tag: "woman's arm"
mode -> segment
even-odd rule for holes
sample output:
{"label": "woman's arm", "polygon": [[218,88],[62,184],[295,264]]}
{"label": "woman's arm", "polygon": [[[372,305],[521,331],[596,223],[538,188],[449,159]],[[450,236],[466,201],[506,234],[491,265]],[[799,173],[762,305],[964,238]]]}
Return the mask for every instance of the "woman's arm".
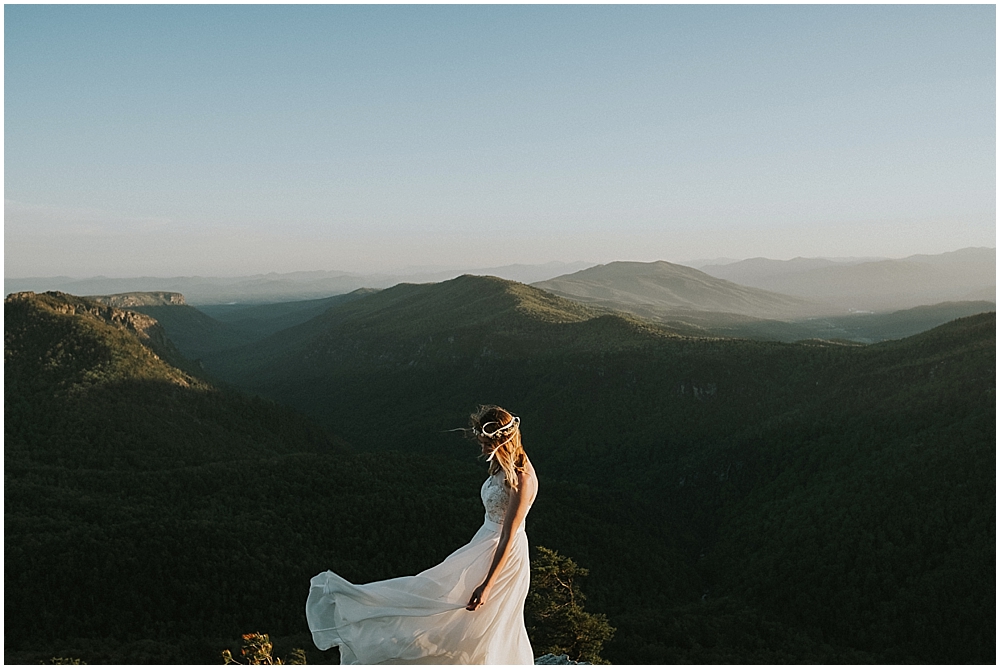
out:
{"label": "woman's arm", "polygon": [[537,491],[537,483],[532,471],[518,472],[518,488],[511,491],[511,495],[492,563],[484,581],[474,591],[467,606],[467,610],[474,611],[485,602],[488,597],[496,575],[501,571],[508,558],[511,537],[521,526]]}

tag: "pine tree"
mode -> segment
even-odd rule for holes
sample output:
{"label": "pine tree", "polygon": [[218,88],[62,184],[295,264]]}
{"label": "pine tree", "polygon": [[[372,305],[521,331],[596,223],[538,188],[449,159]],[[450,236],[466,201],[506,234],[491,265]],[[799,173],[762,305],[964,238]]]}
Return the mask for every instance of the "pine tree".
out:
{"label": "pine tree", "polygon": [[584,611],[583,604],[586,599],[575,579],[588,575],[588,570],[577,565],[573,560],[545,547],[537,546],[538,556],[532,561],[531,586],[525,605],[526,626],[536,655],[551,654],[568,656],[570,660],[598,664],[607,662],[599,656],[604,643],[612,637],[615,631],[604,614],[594,614]]}

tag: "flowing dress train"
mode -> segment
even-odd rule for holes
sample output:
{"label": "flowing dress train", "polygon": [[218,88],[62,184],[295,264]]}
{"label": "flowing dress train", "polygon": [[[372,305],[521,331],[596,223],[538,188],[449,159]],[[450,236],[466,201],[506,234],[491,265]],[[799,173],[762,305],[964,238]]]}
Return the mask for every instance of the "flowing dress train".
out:
{"label": "flowing dress train", "polygon": [[484,482],[481,495],[486,511],[484,523],[469,543],[449,555],[443,562],[418,574],[355,586],[330,570],[313,577],[306,605],[307,621],[317,647],[324,650],[339,645],[342,664],[533,664],[533,654],[524,625],[523,606],[528,591],[530,574],[527,538],[522,524],[511,537],[507,561],[496,577],[488,600],[476,611],[465,610],[472,592],[484,580],[495,553],[509,498],[502,469]]}

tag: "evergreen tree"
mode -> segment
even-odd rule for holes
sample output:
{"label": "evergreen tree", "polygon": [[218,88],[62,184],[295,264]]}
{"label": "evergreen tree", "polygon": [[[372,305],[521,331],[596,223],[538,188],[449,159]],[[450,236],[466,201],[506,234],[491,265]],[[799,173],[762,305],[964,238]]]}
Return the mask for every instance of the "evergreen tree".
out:
{"label": "evergreen tree", "polygon": [[536,655],[566,655],[573,661],[597,664],[606,662],[600,655],[604,642],[610,639],[615,631],[604,614],[594,614],[584,611],[583,604],[585,597],[575,579],[588,575],[588,570],[577,565],[573,560],[545,547],[537,546],[537,556],[532,560],[531,587],[525,605],[526,626]]}

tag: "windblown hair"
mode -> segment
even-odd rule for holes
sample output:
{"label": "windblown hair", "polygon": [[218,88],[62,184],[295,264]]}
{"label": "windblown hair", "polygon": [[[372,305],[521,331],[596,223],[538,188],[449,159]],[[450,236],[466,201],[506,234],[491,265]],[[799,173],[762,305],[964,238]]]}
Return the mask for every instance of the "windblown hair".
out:
{"label": "windblown hair", "polygon": [[483,431],[490,432],[515,420],[514,416],[503,408],[493,405],[483,405],[470,417],[471,430],[479,441],[489,444],[491,449],[495,449],[493,458],[490,463],[490,476],[502,469],[508,486],[516,490],[518,486],[518,472],[526,471],[526,455],[523,449],[519,427],[519,419],[509,430],[504,430],[492,437],[484,436]]}

